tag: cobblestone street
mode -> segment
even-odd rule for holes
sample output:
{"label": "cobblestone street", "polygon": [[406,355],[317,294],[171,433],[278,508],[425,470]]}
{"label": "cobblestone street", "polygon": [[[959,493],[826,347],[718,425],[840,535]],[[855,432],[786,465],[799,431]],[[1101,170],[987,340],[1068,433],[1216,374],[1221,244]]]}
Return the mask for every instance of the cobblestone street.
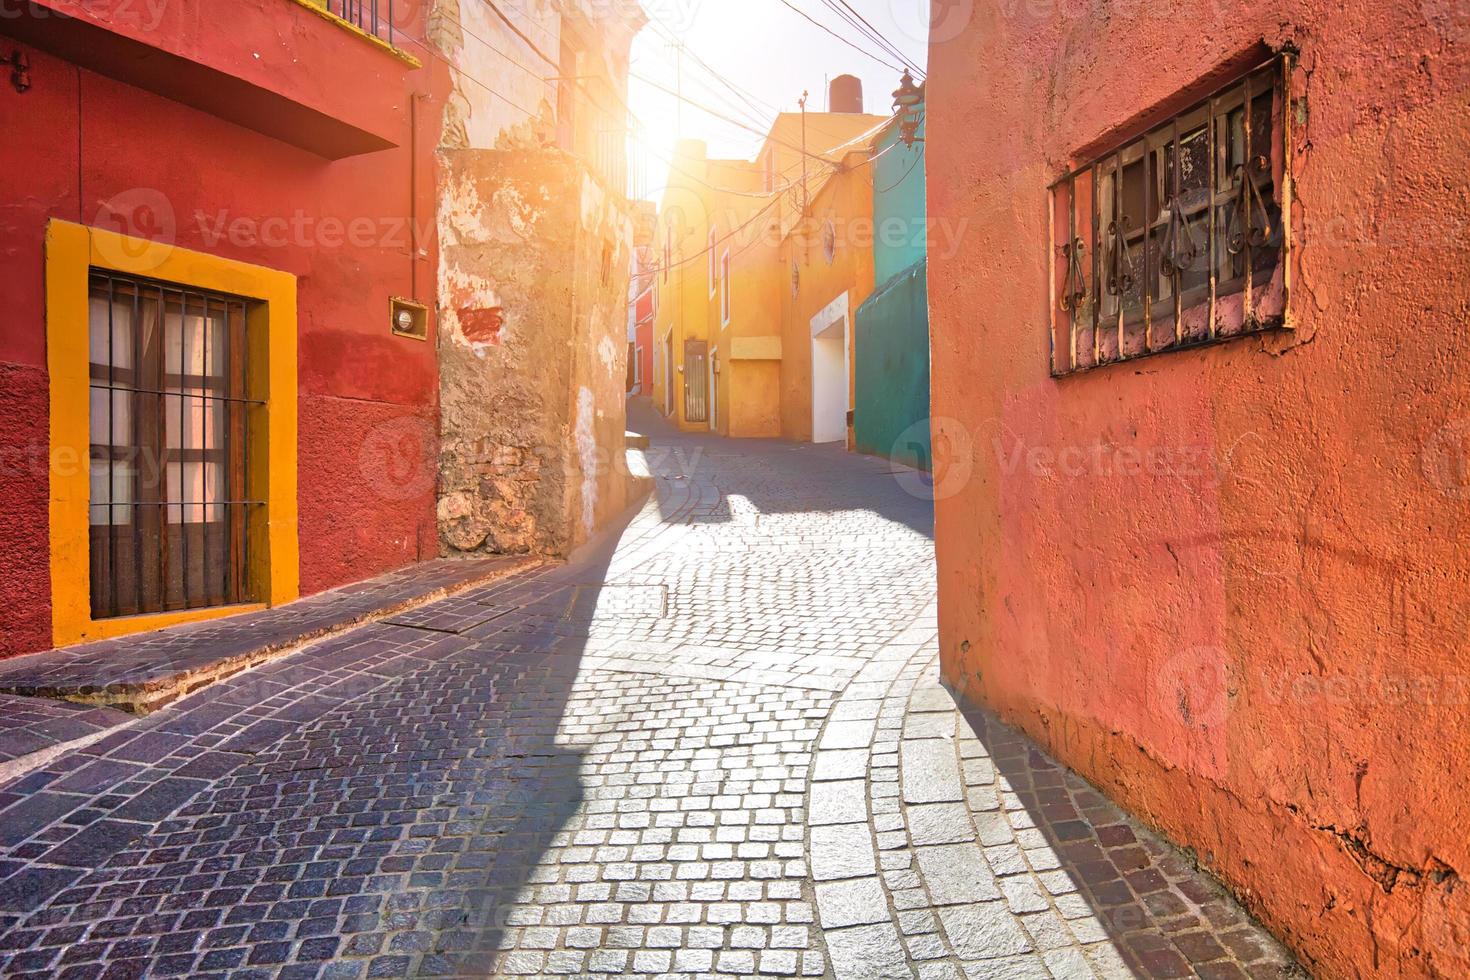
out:
{"label": "cobblestone street", "polygon": [[0,789],[0,972],[9,977],[191,976],[312,977],[695,975],[879,978],[1278,977],[1296,974],[1285,952],[1184,856],[1150,834],[1024,739],[980,714],[961,712],[938,680],[930,509],[881,463],[829,448],[677,436],[655,428],[650,456],[659,492],[620,533],[572,565],[530,571],[358,629],[215,684],[143,719],[130,719]]}

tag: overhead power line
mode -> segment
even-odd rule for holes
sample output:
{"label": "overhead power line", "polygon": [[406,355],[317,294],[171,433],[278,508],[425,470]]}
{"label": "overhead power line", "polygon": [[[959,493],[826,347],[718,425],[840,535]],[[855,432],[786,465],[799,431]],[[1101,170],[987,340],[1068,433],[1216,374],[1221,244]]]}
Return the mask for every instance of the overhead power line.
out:
{"label": "overhead power line", "polygon": [[922,76],[924,71],[913,64],[913,60],[906,55],[846,0],[822,0],[823,4],[836,13],[859,32],[860,36],[865,37],[877,44],[879,49],[893,56],[905,67]]}
{"label": "overhead power line", "polygon": [[[734,238],[759,220],[779,202],[778,198],[773,200],[757,211],[745,222],[722,237],[718,238],[712,246],[708,246],[700,251],[678,261],[670,263],[666,268],[655,264],[652,271],[660,273],[677,269],[706,257]],[[739,251],[743,252],[754,243],[749,243]]]}
{"label": "overhead power line", "polygon": [[[677,269],[706,257],[756,222],[782,200],[779,195],[757,211],[746,221],[724,236],[717,238],[715,244],[669,265],[668,270]],[[874,163],[895,148],[899,144],[893,144],[852,168],[845,168],[840,165],[830,164],[833,173],[842,172],[854,172]],[[755,242],[749,242],[733,255],[737,256],[755,245]],[[650,270],[655,273],[665,271],[661,265],[655,264]],[[817,180],[829,175],[818,174]]]}
{"label": "overhead power line", "polygon": [[483,81],[442,56],[426,41],[400,30],[402,36],[416,45],[431,59],[439,62],[459,76],[473,82],[481,88],[516,109],[533,117],[538,114],[523,106]]}
{"label": "overhead power line", "polygon": [[481,0],[485,5],[518,37],[538,56],[556,69],[560,70],[560,62],[548,55],[526,34],[509,17],[493,0]]}
{"label": "overhead power line", "polygon": [[896,72],[901,72],[902,68],[882,58],[832,29],[816,19],[789,0],[780,0],[781,3],[806,20],[834,38],[871,60]]}
{"label": "overhead power line", "polygon": [[[748,89],[734,82],[726,75],[713,68],[696,52],[686,47],[682,50],[694,62],[734,94],[759,116],[779,114],[780,109],[759,97]],[[655,31],[667,40],[677,40],[677,34],[670,28],[656,18],[652,20]]]}
{"label": "overhead power line", "polygon": [[820,161],[825,164],[830,162],[827,158],[807,150],[797,144],[776,138],[770,134],[690,98],[662,84],[644,76],[630,72],[630,77],[695,107],[716,118],[747,131],[763,137],[814,160]]}

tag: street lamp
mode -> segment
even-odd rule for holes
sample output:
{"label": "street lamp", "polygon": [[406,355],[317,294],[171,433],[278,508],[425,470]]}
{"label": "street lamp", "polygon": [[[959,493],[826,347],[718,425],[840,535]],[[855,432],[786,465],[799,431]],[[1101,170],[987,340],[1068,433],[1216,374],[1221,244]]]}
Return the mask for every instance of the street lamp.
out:
{"label": "street lamp", "polygon": [[899,117],[900,140],[909,147],[926,140],[916,134],[924,116],[919,108],[925,102],[925,92],[923,87],[916,84],[910,71],[905,69],[900,86],[893,94],[893,106]]}

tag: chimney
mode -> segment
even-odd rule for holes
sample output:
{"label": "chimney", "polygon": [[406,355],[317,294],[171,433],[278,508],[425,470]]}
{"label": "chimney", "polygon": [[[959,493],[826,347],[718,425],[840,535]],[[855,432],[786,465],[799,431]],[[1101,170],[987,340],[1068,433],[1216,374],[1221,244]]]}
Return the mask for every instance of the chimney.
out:
{"label": "chimney", "polygon": [[854,76],[844,74],[831,79],[829,93],[829,111],[833,113],[861,114],[864,110],[862,81]]}

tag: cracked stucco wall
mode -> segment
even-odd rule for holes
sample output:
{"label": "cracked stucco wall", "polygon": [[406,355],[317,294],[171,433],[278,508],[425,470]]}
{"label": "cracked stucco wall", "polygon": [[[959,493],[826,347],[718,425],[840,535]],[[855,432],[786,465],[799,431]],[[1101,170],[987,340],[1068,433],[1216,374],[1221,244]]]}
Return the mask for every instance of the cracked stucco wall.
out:
{"label": "cracked stucco wall", "polygon": [[[1198,857],[1299,954],[1315,977],[1470,977],[1470,427],[1470,280],[1460,274],[1470,260],[1470,20],[1465,3],[1190,0],[1171,5],[1113,2],[976,6],[970,19],[951,18],[931,49],[927,123],[930,228],[970,223],[955,251],[930,256],[941,647],[947,679],[967,696],[988,703]],[[1048,377],[1048,187],[1087,149],[1236,59],[1289,45],[1299,49],[1295,138],[1293,332],[1161,355],[1058,380]]]}
{"label": "cracked stucco wall", "polygon": [[625,274],[631,255],[631,226],[622,200],[607,193],[574,158],[552,148],[500,150],[449,150],[441,152],[439,338],[442,417],[439,514],[441,544],[446,553],[530,553],[558,557],[566,556],[627,505],[626,474],[621,466],[625,428]]}

